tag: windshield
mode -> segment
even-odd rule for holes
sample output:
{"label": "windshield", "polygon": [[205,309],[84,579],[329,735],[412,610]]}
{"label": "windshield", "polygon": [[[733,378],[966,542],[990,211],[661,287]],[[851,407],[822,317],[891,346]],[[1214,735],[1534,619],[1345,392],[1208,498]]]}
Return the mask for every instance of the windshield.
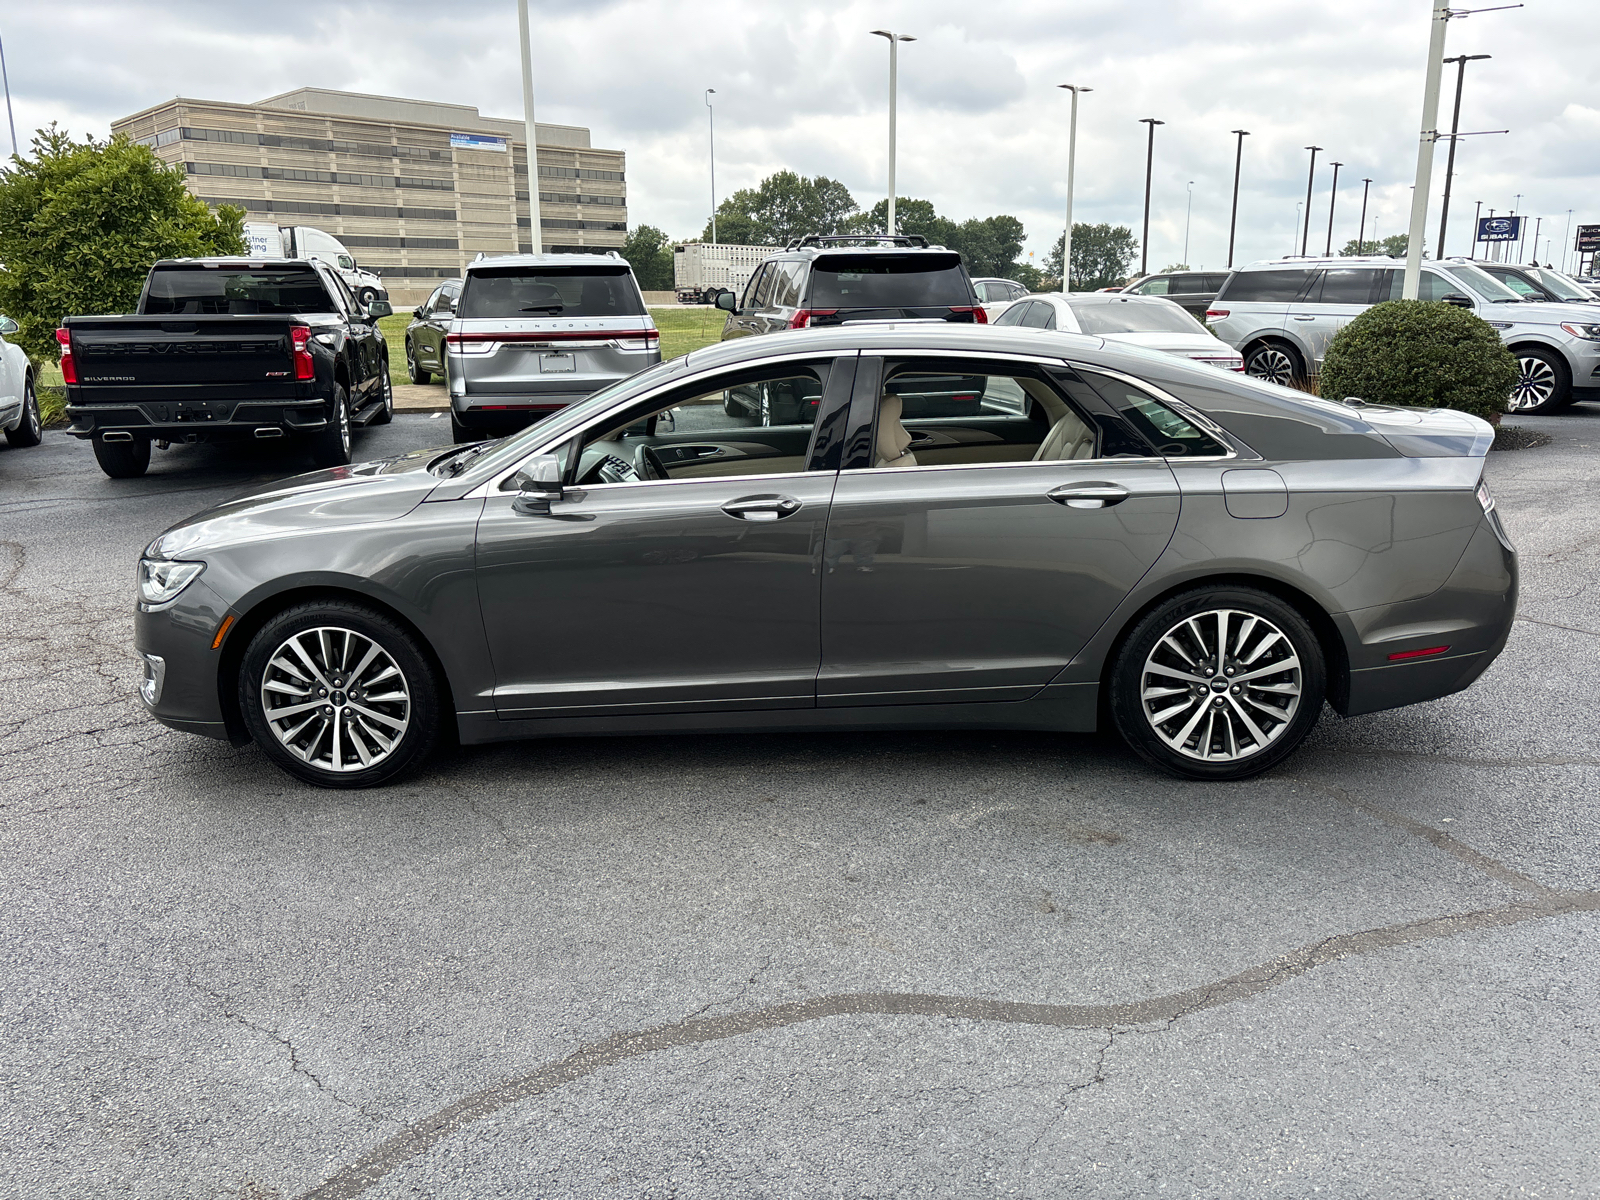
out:
{"label": "windshield", "polygon": [[565,267],[533,267],[525,266],[486,268],[469,271],[456,315],[467,318],[523,319],[545,317],[615,317],[644,315],[643,303],[626,264]]}
{"label": "windshield", "polygon": [[316,273],[308,268],[275,269],[178,267],[155,269],[151,275],[142,310],[145,315],[228,315],[288,314],[337,311]]}
{"label": "windshield", "polygon": [[920,307],[971,307],[976,300],[955,253],[920,253],[901,255],[828,255],[814,260],[809,307],[816,309],[903,308]]}
{"label": "windshield", "polygon": [[1126,333],[1167,333],[1206,334],[1207,330],[1188,312],[1175,304],[1164,302],[1115,301],[1108,303],[1070,304],[1083,333],[1100,335]]}
{"label": "windshield", "polygon": [[1529,270],[1529,274],[1536,278],[1545,289],[1562,300],[1573,300],[1594,301],[1594,295],[1564,275],[1548,268],[1535,268]]}
{"label": "windshield", "polygon": [[1478,267],[1465,264],[1452,264],[1445,263],[1436,265],[1470,285],[1485,299],[1491,301],[1510,301],[1521,302],[1523,298]]}

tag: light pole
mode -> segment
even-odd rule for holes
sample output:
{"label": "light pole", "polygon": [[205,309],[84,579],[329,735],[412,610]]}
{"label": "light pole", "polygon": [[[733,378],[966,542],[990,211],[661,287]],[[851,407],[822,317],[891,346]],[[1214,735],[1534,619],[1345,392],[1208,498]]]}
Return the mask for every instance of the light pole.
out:
{"label": "light pole", "polygon": [[1325,257],[1331,257],[1331,242],[1337,191],[1338,173],[1343,164],[1336,161],[1331,164],[1334,170],[1331,190],[1327,236],[1325,247]]}
{"label": "light pole", "polygon": [[1573,210],[1568,209],[1567,214],[1566,233],[1564,234],[1563,267],[1564,272],[1571,262],[1569,257],[1571,242],[1571,218]]}
{"label": "light pole", "polygon": [[708,125],[710,160],[711,206],[711,240],[713,245],[717,244],[716,221],[717,205],[715,183],[714,133],[714,111],[710,96],[716,94],[715,89],[707,88],[703,98],[708,111]]}
{"label": "light pole", "polygon": [[1458,76],[1454,101],[1453,114],[1443,196],[1440,229],[1435,255],[1442,259],[1445,255],[1445,242],[1459,129],[1459,123],[1466,62],[1489,59],[1491,55],[1483,54],[1469,56],[1465,55],[1443,60],[1447,63],[1452,62],[1458,64]]}
{"label": "light pole", "polygon": [[1294,227],[1291,238],[1291,257],[1294,253],[1293,233],[1298,231],[1301,223],[1301,216],[1304,206],[1304,202],[1297,200],[1296,205],[1297,210]]}
{"label": "light pole", "polygon": [[1369,188],[1372,181],[1370,178],[1363,178],[1363,196],[1360,223],[1358,232],[1357,247],[1358,254],[1365,255],[1366,251],[1364,237],[1365,221],[1367,210]]}
{"label": "light pole", "polygon": [[1143,232],[1141,243],[1141,276],[1147,273],[1148,261],[1148,247],[1149,217],[1153,160],[1153,140],[1155,127],[1166,122],[1151,118],[1146,118],[1139,121],[1148,125],[1147,164],[1144,205]]}
{"label": "light pole", "polygon": [[1075,173],[1075,146],[1079,93],[1092,92],[1092,88],[1077,85],[1061,84],[1057,87],[1071,92],[1071,109],[1069,123],[1069,140],[1067,174],[1067,199],[1065,228],[1063,242],[1061,292],[1066,293],[1070,291],[1070,259],[1073,221],[1072,214]]}
{"label": "light pole", "polygon": [[1537,265],[1539,239],[1542,226],[1542,217],[1536,218],[1535,235],[1533,242],[1535,254],[1535,265]]}
{"label": "light pole", "polygon": [[1236,161],[1230,220],[1230,230],[1227,266],[1231,269],[1233,264],[1238,197],[1242,156],[1242,138],[1249,135],[1249,131],[1240,129],[1232,131],[1237,136]]}
{"label": "light pole", "polygon": [[1300,254],[1303,258],[1306,254],[1309,232],[1309,217],[1311,205],[1316,154],[1322,147],[1313,145],[1304,148],[1311,152],[1307,191],[1304,207],[1304,219],[1302,233]]}
{"label": "light pole", "polygon": [[1469,257],[1476,257],[1477,253],[1478,239],[1479,221],[1481,217],[1482,201],[1480,200],[1475,202],[1475,213],[1473,225],[1473,232]]}
{"label": "light pole", "polygon": [[527,0],[518,0],[519,29],[524,107],[530,225],[530,249],[533,254],[543,253],[536,141],[536,130],[532,65]]}
{"label": "light pole", "polygon": [[[1520,259],[1521,226],[1518,227],[1517,246],[1507,245],[1505,249],[1505,255],[1502,261],[1510,261],[1511,254],[1515,248]],[[1510,213],[1515,218],[1520,212],[1520,206],[1521,194],[1516,194],[1514,198],[1514,205]]]}
{"label": "light pole", "polygon": [[1188,263],[1189,238],[1190,230],[1190,219],[1192,212],[1192,189],[1195,181],[1188,181],[1187,186],[1186,212],[1183,262],[1187,269]]}
{"label": "light pole", "polygon": [[9,128],[13,155],[20,155],[20,149],[17,142],[9,86],[8,74],[5,63],[3,47],[3,40],[0,40],[0,80],[3,80]]}
{"label": "light pole", "polygon": [[888,162],[886,232],[890,237],[896,233],[896,184],[895,180],[896,150],[897,57],[898,43],[915,41],[916,37],[895,34],[887,30],[873,30],[872,34],[886,38],[890,51],[889,94],[889,139]]}
{"label": "light pole", "polygon": [[1408,234],[1408,250],[1401,298],[1415,300],[1419,295],[1423,246],[1438,121],[1438,103],[1447,23],[1451,14],[1448,0],[1434,0],[1420,126],[1418,153]]}

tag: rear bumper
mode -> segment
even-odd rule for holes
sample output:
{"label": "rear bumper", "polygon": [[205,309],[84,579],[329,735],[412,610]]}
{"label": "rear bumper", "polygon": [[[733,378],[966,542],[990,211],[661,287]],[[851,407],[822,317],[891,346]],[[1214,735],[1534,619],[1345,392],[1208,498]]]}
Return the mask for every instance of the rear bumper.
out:
{"label": "rear bumper", "polygon": [[216,440],[227,438],[253,438],[259,428],[275,428],[287,434],[316,432],[327,426],[326,401],[320,398],[292,400],[252,401],[151,401],[123,404],[68,405],[66,410],[71,422],[70,433],[80,438],[90,438],[107,431],[125,431],[141,437],[171,441]]}

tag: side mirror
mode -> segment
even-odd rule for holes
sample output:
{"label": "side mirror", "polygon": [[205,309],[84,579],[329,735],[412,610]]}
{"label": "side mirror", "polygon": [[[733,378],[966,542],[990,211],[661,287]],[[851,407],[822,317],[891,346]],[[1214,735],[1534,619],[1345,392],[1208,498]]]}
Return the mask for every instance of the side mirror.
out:
{"label": "side mirror", "polygon": [[421,320],[426,318],[426,314],[423,308],[420,307],[413,310],[412,315],[413,319]]}
{"label": "side mirror", "polygon": [[560,499],[563,493],[562,474],[560,459],[554,455],[539,455],[530,460],[518,475],[519,491],[512,505],[513,511],[521,515],[549,515],[551,502]]}
{"label": "side mirror", "polygon": [[370,316],[376,318],[386,317],[392,315],[394,310],[389,302],[381,299],[376,299],[366,304],[367,311]]}
{"label": "side mirror", "polygon": [[719,309],[735,314],[739,311],[736,305],[736,297],[731,291],[719,292],[715,300],[715,306]]}
{"label": "side mirror", "polygon": [[0,335],[9,335],[18,332],[20,328],[19,323],[14,319],[4,316],[0,316]]}
{"label": "side mirror", "polygon": [[1459,307],[1470,308],[1474,307],[1473,301],[1468,297],[1462,294],[1456,293],[1452,293],[1443,297],[1443,302],[1454,305]]}

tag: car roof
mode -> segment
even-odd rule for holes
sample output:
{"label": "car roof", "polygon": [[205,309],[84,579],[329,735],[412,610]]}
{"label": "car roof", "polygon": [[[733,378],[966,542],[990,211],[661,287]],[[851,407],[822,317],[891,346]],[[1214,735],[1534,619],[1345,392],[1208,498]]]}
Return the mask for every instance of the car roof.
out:
{"label": "car roof", "polygon": [[1182,307],[1168,297],[1164,296],[1116,293],[1083,292],[1085,293],[1037,293],[1033,298],[1049,300],[1057,300],[1070,306],[1101,306],[1113,304],[1155,304]]}
{"label": "car roof", "polygon": [[290,266],[311,268],[315,266],[327,267],[326,261],[316,258],[299,258],[287,259],[275,257],[255,257],[243,255],[160,259],[154,263],[154,267],[179,265],[190,266],[213,266],[240,265],[280,267]]}
{"label": "car roof", "polygon": [[480,268],[578,266],[601,264],[631,268],[627,262],[615,253],[599,254],[572,253],[528,254],[519,253],[484,257],[467,265],[464,272],[469,275]]}
{"label": "car roof", "polygon": [[1342,266],[1373,266],[1390,267],[1404,264],[1405,259],[1381,255],[1367,256],[1291,256],[1278,259],[1260,260],[1233,269],[1244,272],[1275,269],[1279,270],[1298,267],[1311,268],[1333,265]]}

